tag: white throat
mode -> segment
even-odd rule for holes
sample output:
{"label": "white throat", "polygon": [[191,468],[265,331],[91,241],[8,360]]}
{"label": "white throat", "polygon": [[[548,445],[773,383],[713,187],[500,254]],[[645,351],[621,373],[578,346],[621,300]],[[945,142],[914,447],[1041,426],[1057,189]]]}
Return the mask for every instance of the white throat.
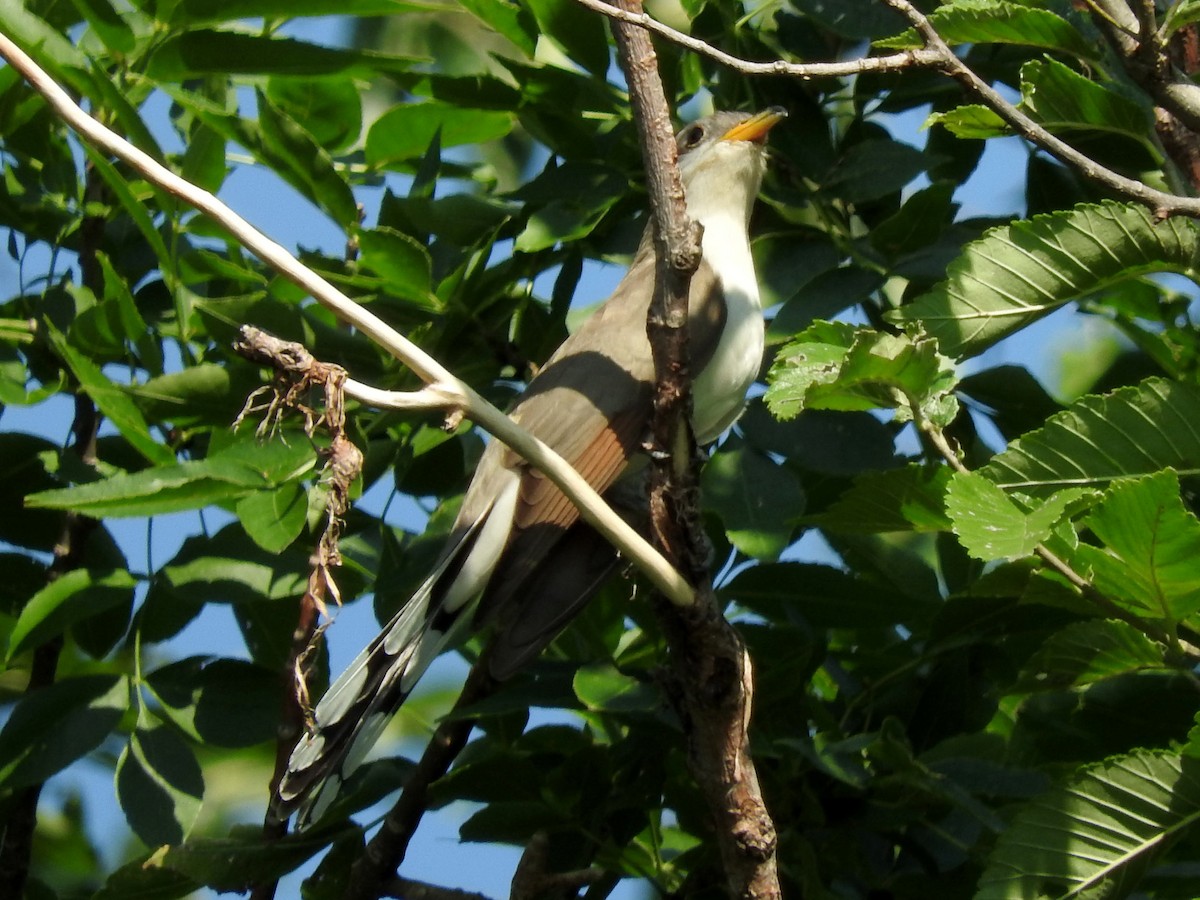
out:
{"label": "white throat", "polygon": [[759,291],[748,239],[748,219],[760,184],[763,166],[761,147],[743,142],[731,142],[714,146],[695,168],[684,173],[690,215],[703,226],[702,251],[705,261],[713,269],[723,289],[727,310],[725,327],[711,360],[695,379],[693,424],[698,443],[710,443],[730,427],[745,407],[745,394],[759,373],[762,359],[765,333]]}

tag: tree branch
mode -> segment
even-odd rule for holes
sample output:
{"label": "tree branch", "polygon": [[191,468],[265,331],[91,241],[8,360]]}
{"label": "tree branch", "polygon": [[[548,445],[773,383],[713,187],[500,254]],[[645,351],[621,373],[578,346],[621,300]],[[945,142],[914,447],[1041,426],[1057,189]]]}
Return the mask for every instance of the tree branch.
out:
{"label": "tree branch", "polygon": [[[686,608],[659,606],[658,613],[669,640],[674,702],[687,735],[689,765],[710,815],[730,895],[739,898],[781,898],[776,859],[777,834],[765,806],[749,750],[748,729],[753,690],[750,660],[738,633],[722,615],[711,589],[708,566],[710,552],[700,521],[694,439],[690,429],[691,379],[688,370],[688,287],[700,260],[697,228],[687,217],[668,109],[652,45],[645,31],[621,19],[611,23],[639,131],[647,173],[657,258],[655,294],[647,324],[656,370],[653,427],[655,449],[650,488],[651,526],[670,559],[677,560],[698,588],[697,602]],[[621,9],[635,17],[641,13],[640,0],[618,0]]]}
{"label": "tree branch", "polygon": [[408,846],[428,806],[428,792],[431,785],[446,773],[466,744],[474,725],[472,717],[457,714],[489,695],[497,685],[488,673],[487,653],[474,664],[452,711],[437,728],[417,765],[405,783],[401,794],[361,856],[353,864],[343,900],[370,900],[383,895],[385,885],[391,881],[405,857]]}
{"label": "tree branch", "polygon": [[186,181],[85,113],[57,83],[6,35],[0,33],[0,53],[47,101],[60,117],[90,144],[122,160],[153,184],[192,205],[226,229],[241,245],[312,296],[412,370],[441,396],[453,397],[455,407],[542,472],[573,502],[582,518],[598,530],[676,605],[691,605],[695,595],[690,585],[639,533],[612,510],[582,476],[545,444],[532,436],[412,342],[301,263],[283,247],[265,236],[213,195]]}
{"label": "tree branch", "polygon": [[[940,72],[953,78],[998,115],[1019,135],[1095,181],[1128,198],[1147,206],[1162,216],[1179,215],[1200,217],[1200,199],[1160,191],[1105,167],[1058,138],[1008,101],[957,57],[921,12],[907,0],[881,0],[905,17],[926,43],[924,48],[891,55],[834,63],[753,62],[733,56],[660,23],[643,13],[633,13],[599,0],[576,1],[613,19],[653,31],[679,45],[710,58],[739,72],[750,75],[788,76],[803,79],[852,76],[868,72],[895,72],[911,69],[926,69]],[[1200,87],[1175,79],[1168,81],[1164,95],[1181,114],[1193,109],[1200,111]]]}

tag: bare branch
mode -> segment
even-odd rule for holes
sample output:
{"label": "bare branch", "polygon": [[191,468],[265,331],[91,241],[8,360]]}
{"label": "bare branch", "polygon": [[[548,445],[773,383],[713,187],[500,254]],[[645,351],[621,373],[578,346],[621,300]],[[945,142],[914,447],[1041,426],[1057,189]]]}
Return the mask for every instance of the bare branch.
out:
{"label": "bare branch", "polygon": [[[924,48],[891,55],[836,63],[753,62],[733,56],[660,23],[643,13],[632,13],[599,0],[576,1],[613,19],[640,26],[744,74],[786,76],[807,79],[920,69],[939,71],[953,78],[995,112],[1018,134],[1093,180],[1131,199],[1149,207],[1161,216],[1182,215],[1200,218],[1200,200],[1157,190],[1105,167],[1055,136],[1007,100],[958,58],[920,11],[907,0],[882,0],[886,4],[904,15],[926,43]],[[1200,115],[1200,88],[1182,80],[1165,81],[1158,102],[1168,102],[1181,118],[1194,109]],[[1132,16],[1124,28],[1136,29],[1136,20]]]}
{"label": "bare branch", "polygon": [[577,893],[579,888],[596,883],[606,876],[604,870],[594,867],[564,872],[547,872],[549,840],[545,832],[538,831],[533,836],[522,855],[512,879],[509,900],[534,900],[564,892]]}
{"label": "bare branch", "polygon": [[384,819],[381,827],[368,843],[364,853],[354,862],[343,900],[373,900],[392,879],[405,857],[409,843],[429,805],[428,791],[431,785],[446,772],[466,744],[474,725],[474,719],[460,714],[469,706],[481,700],[494,690],[495,684],[488,673],[486,652],[473,666],[453,710],[437,728],[416,767],[404,784],[402,793]]}
{"label": "bare branch", "polygon": [[412,342],[301,263],[283,247],[265,236],[213,195],[186,181],[85,113],[52,78],[4,34],[0,33],[0,55],[42,95],[61,118],[90,144],[124,161],[150,182],[187,202],[222,226],[246,248],[403,363],[427,383],[437,385],[440,392],[454,392],[462,397],[461,412],[547,475],[580,511],[581,517],[600,532],[648,577],[658,590],[678,605],[691,605],[695,595],[690,585],[637,531],[613,511],[579,473],[542,442],[529,434]]}
{"label": "bare branch", "polygon": [[642,12],[620,7],[600,0],[576,0],[582,5],[615,20],[635,25],[661,36],[676,44],[715,61],[743,74],[793,77],[807,80],[819,78],[854,76],[869,73],[892,72],[936,64],[940,58],[935,52],[926,50],[908,50],[885,56],[830,63],[794,63],[781,60],[754,62],[731,55],[701,40],[680,32]]}

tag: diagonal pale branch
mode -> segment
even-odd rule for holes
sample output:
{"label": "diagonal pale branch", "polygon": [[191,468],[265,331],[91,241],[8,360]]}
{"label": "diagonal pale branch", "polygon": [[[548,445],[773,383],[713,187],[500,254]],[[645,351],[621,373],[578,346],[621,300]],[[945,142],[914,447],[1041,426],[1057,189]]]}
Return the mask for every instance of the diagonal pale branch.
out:
{"label": "diagonal pale branch", "polygon": [[[85,113],[57,83],[6,35],[0,32],[0,55],[45,98],[60,117],[91,145],[126,162],[150,182],[190,204],[221,225],[246,248],[410,368],[431,387],[439,406],[457,409],[547,475],[580,511],[581,517],[602,533],[651,580],[655,587],[677,605],[688,606],[695,600],[691,586],[637,531],[620,518],[570,465],[542,442],[530,435],[413,343],[300,262],[281,245],[265,236],[213,195],[186,181]],[[352,396],[379,396],[357,383],[346,388]]]}

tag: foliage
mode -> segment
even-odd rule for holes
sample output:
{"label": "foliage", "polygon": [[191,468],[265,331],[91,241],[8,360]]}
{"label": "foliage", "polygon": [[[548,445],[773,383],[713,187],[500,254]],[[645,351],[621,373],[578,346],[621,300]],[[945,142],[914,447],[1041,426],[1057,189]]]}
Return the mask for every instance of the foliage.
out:
{"label": "foliage", "polygon": [[[984,146],[1011,133],[1003,118],[952,82],[919,70],[812,80],[744,77],[663,41],[660,61],[669,96],[682,109],[788,107],[754,223],[755,252],[770,317],[768,386],[707,464],[702,479],[722,598],[750,648],[757,682],[751,745],[777,829],[785,895],[818,898],[1192,897],[1200,844],[1196,666],[1200,659],[1200,533],[1194,488],[1200,468],[1200,337],[1178,278],[1195,279],[1200,242],[1195,221],[1152,211],[1031,149],[1005,174],[1021,217],[971,215]],[[242,250],[221,228],[71,136],[35,92],[8,67],[0,71],[0,214],[9,256],[0,315],[0,404],[47,423],[42,435],[0,431],[0,632],[7,666],[0,678],[0,821],[38,784],[65,785],[87,765],[111,774],[112,791],[43,795],[27,896],[173,897],[259,885],[320,859],[308,896],[333,896],[373,820],[345,817],[397,791],[411,769],[395,738],[426,735],[438,692],[423,693],[326,822],[274,844],[257,827],[273,765],[281,679],[327,500],[322,445],[291,422],[265,440],[234,420],[266,375],[230,349],[238,325],[253,322],[380,388],[412,389],[416,378]],[[613,51],[602,19],[570,1],[141,0],[131,3],[0,3],[0,26],[103,121],[198,185],[217,192],[243,169],[273,172],[346,246],[299,245],[302,258],[501,406],[560,342],[597,262],[627,261],[643,225],[644,185],[626,93],[609,78]],[[523,847],[545,833],[552,872],[602,867],[597,897],[626,877],[684,897],[712,896],[720,883],[711,827],[685,763],[685,739],[658,683],[667,641],[646,602],[618,578],[525,673],[473,710],[480,734],[429,796],[433,806],[473,800],[461,838]],[[1029,117],[1111,169],[1159,188],[1191,193],[1187,160],[1156,126],[1156,100],[1079,3],[954,0],[931,20],[972,69],[1009,89]],[[368,502],[347,515],[336,579],[342,603],[370,603],[385,621],[423,571],[481,450],[477,433],[424,417],[352,407],[349,428],[366,459],[359,490],[371,497],[415,497],[431,512],[428,537]],[[759,5],[685,1],[673,14],[684,29],[748,59],[834,60],[922,45],[901,19],[875,0]],[[218,656],[191,647],[187,626],[215,606],[229,607],[240,632]],[[120,848],[83,827],[87,814],[117,800],[131,832]],[[319,46],[309,16],[361,16],[352,47]],[[181,529],[169,558],[147,560],[128,523]],[[91,407],[104,417],[94,459],[64,439]],[[1188,1],[1172,5],[1162,34],[1189,35],[1200,15]],[[1028,327],[1060,308],[1057,344]],[[928,121],[914,138],[892,114]]]}

